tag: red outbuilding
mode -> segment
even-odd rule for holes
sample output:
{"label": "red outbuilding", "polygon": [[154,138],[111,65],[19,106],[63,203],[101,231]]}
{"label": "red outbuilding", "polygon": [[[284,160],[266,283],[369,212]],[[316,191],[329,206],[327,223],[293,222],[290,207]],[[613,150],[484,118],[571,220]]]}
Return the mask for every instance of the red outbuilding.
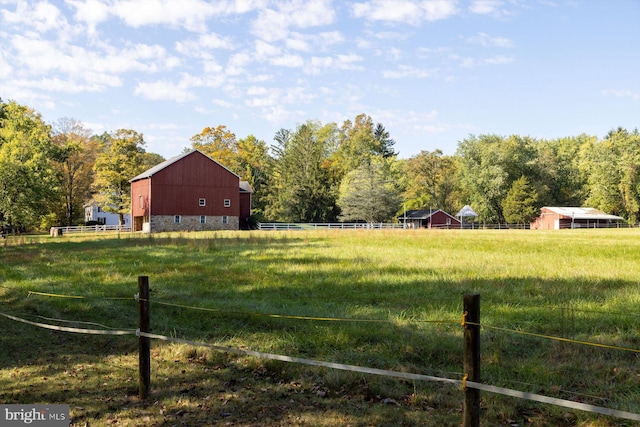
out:
{"label": "red outbuilding", "polygon": [[221,164],[199,151],[195,150],[172,158],[154,167],[131,179],[131,215],[133,219],[133,231],[158,232],[168,231],[235,230],[248,227],[248,218],[251,214],[251,199],[252,189],[247,182],[240,181],[240,177]]}
{"label": "red outbuilding", "polygon": [[400,221],[406,224],[407,228],[460,228],[461,221],[444,211],[439,209],[434,210],[429,209],[429,210],[408,210],[405,215],[399,217]]}
{"label": "red outbuilding", "polygon": [[535,219],[530,225],[530,229],[541,229],[545,230],[556,229],[579,228],[599,228],[618,227],[625,220],[621,217],[612,215],[590,207],[542,207],[540,216]]}

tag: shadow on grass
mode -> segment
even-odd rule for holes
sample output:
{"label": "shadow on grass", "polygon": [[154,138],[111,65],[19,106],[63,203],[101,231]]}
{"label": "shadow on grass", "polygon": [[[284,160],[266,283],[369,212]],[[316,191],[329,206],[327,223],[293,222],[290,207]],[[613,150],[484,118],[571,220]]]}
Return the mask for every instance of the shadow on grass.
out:
{"label": "shadow on grass", "polygon": [[[295,238],[256,239],[252,242],[216,239],[155,238],[126,241],[74,241],[6,250],[0,285],[0,311],[101,323],[116,328],[136,328],[137,313],[134,301],[108,300],[104,297],[126,297],[135,293],[137,275],[149,275],[152,289],[152,332],[300,357],[455,378],[462,377],[461,303],[464,293],[480,292],[483,303],[483,324],[588,339],[600,333],[622,345],[633,335],[634,322],[596,311],[605,302],[609,311],[626,311],[624,295],[637,284],[618,280],[541,280],[531,277],[484,278],[443,280],[441,272],[418,264],[377,264],[363,254],[344,259],[327,252],[303,253],[308,246],[324,246],[323,239]],[[5,333],[0,337],[0,403],[68,403],[77,421],[91,421],[91,425],[126,423],[141,425],[202,425],[222,423],[245,425],[458,425],[463,394],[447,386],[404,382],[232,356],[153,342],[153,393],[149,402],[138,402],[136,337],[94,337],[45,331],[0,318]],[[602,401],[613,381],[634,400],[639,380],[632,375],[636,355],[608,354],[594,358],[591,349],[579,349],[555,343],[542,345],[534,339],[489,332],[483,334],[483,375],[493,384],[559,395],[567,388],[583,390],[579,399],[599,405],[625,407],[625,399]],[[520,412],[525,403],[515,402],[485,409],[485,419],[494,425],[531,417]],[[563,411],[545,408],[531,425],[572,425]],[[274,319],[269,314],[387,321],[368,323]],[[572,382],[563,380],[577,366],[593,366],[593,379]],[[26,296],[28,290],[88,296],[84,301]],[[205,311],[158,305],[156,301],[211,309]]]}

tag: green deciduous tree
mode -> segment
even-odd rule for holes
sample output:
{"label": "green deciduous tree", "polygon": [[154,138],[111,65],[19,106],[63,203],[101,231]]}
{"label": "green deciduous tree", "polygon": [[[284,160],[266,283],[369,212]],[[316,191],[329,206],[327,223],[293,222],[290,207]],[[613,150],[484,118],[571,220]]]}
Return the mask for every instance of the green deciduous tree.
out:
{"label": "green deciduous tree", "polygon": [[41,218],[47,213],[47,207],[53,198],[56,188],[54,174],[49,161],[52,150],[50,135],[50,127],[44,123],[39,113],[28,107],[12,101],[5,104],[0,103],[2,112],[0,120],[0,223],[22,229],[38,228]]}
{"label": "green deciduous tree", "polygon": [[381,123],[375,124],[370,116],[365,114],[361,114],[356,117],[354,121],[346,120],[339,129],[337,137],[337,149],[334,154],[341,171],[340,179],[347,173],[359,167],[364,163],[371,163],[373,159],[378,157],[387,158],[394,157],[396,154],[393,149],[395,142]]}
{"label": "green deciduous tree", "polygon": [[365,163],[345,176],[340,187],[340,195],[337,203],[341,210],[340,220],[345,221],[364,221],[369,223],[392,221],[399,209],[401,201],[400,193],[395,184],[395,180],[391,179],[383,164],[379,162],[373,163]]}
{"label": "green deciduous tree", "polygon": [[226,167],[235,173],[239,174],[239,168],[237,156],[237,142],[235,134],[228,130],[226,126],[222,125],[215,127],[207,127],[200,133],[191,137],[192,149],[197,149]]}
{"label": "green deciduous tree", "polygon": [[623,216],[632,222],[636,222],[640,217],[640,187],[638,183],[640,179],[638,174],[640,165],[640,133],[637,129],[630,133],[622,127],[609,132],[605,139],[595,144],[588,164],[589,168],[588,177],[588,194],[587,203],[606,212]]}
{"label": "green deciduous tree", "polygon": [[585,155],[591,151],[592,145],[596,142],[597,138],[583,134],[576,137],[569,137],[552,140],[543,140],[538,142],[536,146],[537,153],[536,168],[536,175],[532,181],[538,183],[538,186],[543,188],[547,191],[540,191],[540,204],[550,206],[582,206],[586,198],[587,175],[584,171]]}
{"label": "green deciduous tree", "polygon": [[252,215],[262,222],[265,218],[265,210],[267,202],[268,186],[270,178],[270,168],[272,163],[268,152],[268,148],[265,142],[256,138],[256,137],[250,134],[247,138],[241,139],[237,142],[237,155],[238,173],[244,181],[248,181],[254,192],[252,198]]}
{"label": "green deciduous tree", "polygon": [[109,134],[102,134],[99,139],[103,142],[100,153],[96,159],[94,189],[96,193],[95,198],[102,206],[104,211],[119,214],[120,224],[124,224],[124,214],[129,213],[131,200],[130,191],[130,180],[145,170],[144,157],[144,143],[143,135],[133,130],[121,129]]}
{"label": "green deciduous tree", "polygon": [[403,195],[407,209],[420,209],[431,208],[442,209],[447,212],[453,212],[465,204],[460,202],[461,196],[457,176],[457,161],[455,157],[443,155],[442,150],[436,150],[432,152],[422,151],[417,155],[405,160],[403,168],[403,175],[405,183],[405,190]]}
{"label": "green deciduous tree", "polygon": [[533,177],[537,174],[535,168],[536,158],[535,141],[527,137],[511,136],[506,138],[495,135],[482,135],[478,137],[471,136],[461,142],[458,147],[457,154],[460,159],[460,174],[462,189],[468,194],[469,202],[484,221],[505,222],[502,203],[514,181],[522,176]]}
{"label": "green deciduous tree", "polygon": [[84,203],[90,199],[91,193],[91,187],[94,176],[93,170],[98,152],[98,142],[91,137],[91,131],[85,128],[81,122],[68,118],[62,118],[53,126],[52,141],[55,148],[55,153],[52,157],[52,164],[57,173],[60,192],[60,202],[56,205],[61,207],[56,210],[55,205],[50,207],[56,218],[56,223],[70,226],[78,223],[82,218],[82,208]]}

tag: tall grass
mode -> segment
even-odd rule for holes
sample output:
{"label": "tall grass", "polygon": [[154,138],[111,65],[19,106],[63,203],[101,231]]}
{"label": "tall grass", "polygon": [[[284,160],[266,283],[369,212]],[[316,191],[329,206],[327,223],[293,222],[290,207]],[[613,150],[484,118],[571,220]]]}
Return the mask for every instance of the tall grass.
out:
{"label": "tall grass", "polygon": [[[637,365],[639,354],[523,335],[519,331],[640,349],[635,312],[640,301],[640,230],[503,231],[465,230],[352,230],[304,232],[232,232],[38,238],[9,241],[0,249],[0,311],[36,319],[40,316],[100,323],[114,328],[136,328],[137,314],[133,296],[138,275],[149,275],[152,289],[152,326],[155,333],[289,355],[453,378],[462,378],[461,312],[464,293],[481,293],[482,315],[482,379],[488,383],[640,413]],[[186,415],[197,425],[225,421],[248,425],[457,425],[460,421],[461,392],[445,385],[396,381],[218,354],[183,346],[154,343],[154,402],[135,402],[135,340],[120,338],[94,339],[38,330],[0,318],[0,325],[8,331],[0,340],[6,351],[0,355],[0,402],[56,402],[72,404],[77,419],[90,421],[92,425],[111,424],[114,419],[134,425],[170,425]],[[483,422],[489,425],[524,423],[531,425],[625,425],[620,421],[497,396],[483,395]],[[84,296],[80,299],[27,296],[29,291]],[[322,320],[301,320],[274,316],[327,318]],[[35,339],[39,351],[29,351]]]}

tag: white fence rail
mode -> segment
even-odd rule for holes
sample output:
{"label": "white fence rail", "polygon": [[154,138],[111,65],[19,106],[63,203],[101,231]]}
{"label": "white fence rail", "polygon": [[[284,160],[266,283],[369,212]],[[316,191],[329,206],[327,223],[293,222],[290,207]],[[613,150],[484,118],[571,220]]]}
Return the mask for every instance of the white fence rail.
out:
{"label": "white fence rail", "polygon": [[354,229],[401,229],[405,227],[400,223],[258,223],[258,230],[305,230]]}
{"label": "white fence rail", "polygon": [[61,227],[51,227],[50,232],[50,236],[55,237],[71,234],[101,233],[106,232],[131,232],[131,225],[96,225],[92,226],[83,226]]}

